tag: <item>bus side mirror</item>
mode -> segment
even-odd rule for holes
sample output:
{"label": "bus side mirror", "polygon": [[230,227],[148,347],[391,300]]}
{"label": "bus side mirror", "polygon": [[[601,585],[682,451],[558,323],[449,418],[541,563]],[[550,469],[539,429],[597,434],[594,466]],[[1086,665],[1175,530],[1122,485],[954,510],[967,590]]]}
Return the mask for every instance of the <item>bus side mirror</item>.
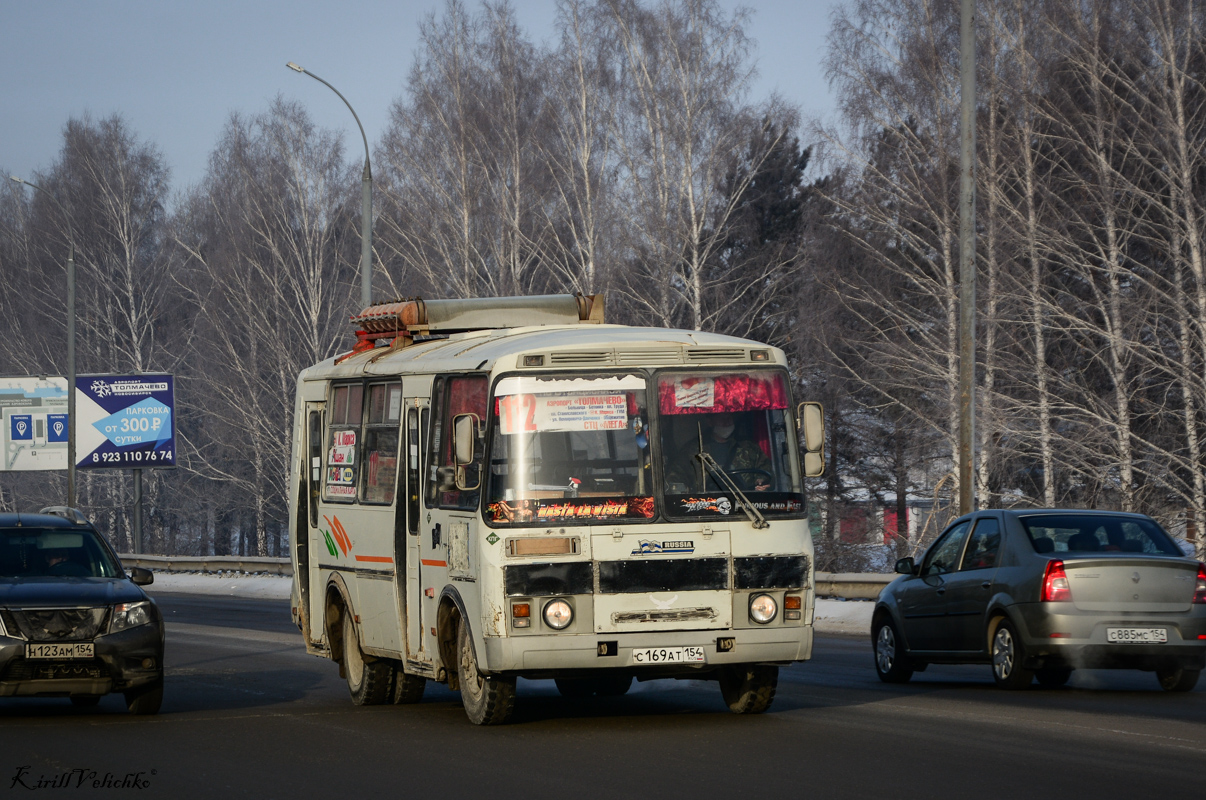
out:
{"label": "bus side mirror", "polygon": [[457,488],[461,490],[473,490],[479,487],[480,481],[480,474],[476,475],[471,486],[469,482],[469,465],[473,464],[475,447],[479,422],[477,414],[458,414],[453,421],[453,435],[455,466],[455,480]]}
{"label": "bus side mirror", "polygon": [[804,470],[806,477],[819,477],[824,471],[824,429],[823,406],[817,402],[805,402],[800,404],[797,410],[797,424],[803,430],[805,443],[804,462]]}

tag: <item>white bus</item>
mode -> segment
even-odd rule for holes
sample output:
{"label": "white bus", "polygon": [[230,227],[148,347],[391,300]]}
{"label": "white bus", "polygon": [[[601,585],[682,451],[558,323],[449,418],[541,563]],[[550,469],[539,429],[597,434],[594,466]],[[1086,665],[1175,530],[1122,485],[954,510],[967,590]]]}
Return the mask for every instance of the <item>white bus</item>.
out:
{"label": "white bus", "polygon": [[[501,724],[513,709],[517,678],[554,679],[563,696],[622,695],[636,678],[716,679],[728,706],[737,713],[761,713],[773,700],[780,665],[811,658],[814,568],[801,479],[823,469],[821,411],[815,403],[793,407],[784,353],[764,344],[718,334],[602,324],[602,297],[547,296],[464,300],[411,300],[373,306],[356,316],[358,344],[352,352],[306,369],[298,378],[290,476],[293,612],[309,652],[336,660],[355,704],[417,703],[430,679],[460,691],[468,717],[476,724]],[[797,430],[802,426],[807,444],[801,465]]]}

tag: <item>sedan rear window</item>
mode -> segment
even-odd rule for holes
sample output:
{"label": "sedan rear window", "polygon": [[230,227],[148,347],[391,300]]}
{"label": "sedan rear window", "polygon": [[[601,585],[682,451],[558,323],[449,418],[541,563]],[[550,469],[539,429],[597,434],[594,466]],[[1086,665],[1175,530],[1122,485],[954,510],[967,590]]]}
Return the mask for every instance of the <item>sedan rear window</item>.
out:
{"label": "sedan rear window", "polygon": [[1021,521],[1037,553],[1115,553],[1182,556],[1182,552],[1165,532],[1151,520],[1128,517],[1112,517],[1100,515],[1051,514],[1022,517]]}
{"label": "sedan rear window", "polygon": [[0,530],[0,578],[51,577],[117,577],[122,574],[120,568],[100,541],[94,531],[74,529],[21,527]]}

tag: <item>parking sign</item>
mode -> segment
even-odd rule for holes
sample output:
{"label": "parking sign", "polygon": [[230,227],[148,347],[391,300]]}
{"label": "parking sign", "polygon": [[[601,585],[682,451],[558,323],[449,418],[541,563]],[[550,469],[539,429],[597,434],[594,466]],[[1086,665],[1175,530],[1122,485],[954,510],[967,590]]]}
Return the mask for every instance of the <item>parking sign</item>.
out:
{"label": "parking sign", "polygon": [[76,380],[77,446],[77,469],[126,469],[174,467],[175,462],[173,376],[164,374],[79,376]]}

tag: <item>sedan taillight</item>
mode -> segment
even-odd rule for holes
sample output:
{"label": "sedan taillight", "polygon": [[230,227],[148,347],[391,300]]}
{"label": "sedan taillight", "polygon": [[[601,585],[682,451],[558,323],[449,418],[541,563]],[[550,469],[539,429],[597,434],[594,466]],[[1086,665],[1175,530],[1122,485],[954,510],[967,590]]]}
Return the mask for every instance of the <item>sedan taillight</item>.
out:
{"label": "sedan taillight", "polygon": [[1044,575],[1041,598],[1041,602],[1066,602],[1072,599],[1068,580],[1062,560],[1052,560],[1048,562]]}
{"label": "sedan taillight", "polygon": [[1193,603],[1198,604],[1206,604],[1206,565],[1200,562],[1196,580],[1195,593]]}

